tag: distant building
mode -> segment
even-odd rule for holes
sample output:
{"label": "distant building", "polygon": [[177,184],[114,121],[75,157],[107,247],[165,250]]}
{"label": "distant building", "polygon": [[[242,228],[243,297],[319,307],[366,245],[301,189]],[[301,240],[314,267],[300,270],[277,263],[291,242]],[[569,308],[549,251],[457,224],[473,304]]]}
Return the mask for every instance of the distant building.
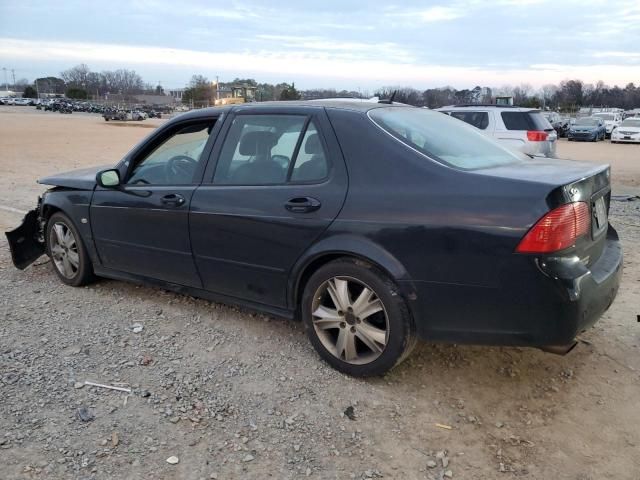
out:
{"label": "distant building", "polygon": [[175,102],[180,103],[182,103],[183,96],[185,89],[183,88],[179,88],[177,89],[172,89],[168,90],[168,96],[173,98]]}
{"label": "distant building", "polygon": [[0,90],[0,97],[21,97],[22,95],[22,93],[17,92],[9,90]]}
{"label": "distant building", "polygon": [[496,96],[496,100],[495,101],[496,105],[507,106],[513,106],[513,97],[511,96]]}
{"label": "distant building", "polygon": [[135,103],[139,103],[149,105],[170,105],[177,102],[172,96],[168,95],[144,94],[137,94],[133,95]]}

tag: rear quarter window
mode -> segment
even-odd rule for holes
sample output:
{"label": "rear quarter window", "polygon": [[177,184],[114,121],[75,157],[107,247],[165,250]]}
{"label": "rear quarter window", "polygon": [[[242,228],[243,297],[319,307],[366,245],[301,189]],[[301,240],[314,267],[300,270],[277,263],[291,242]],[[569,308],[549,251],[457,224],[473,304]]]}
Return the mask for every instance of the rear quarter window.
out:
{"label": "rear quarter window", "polygon": [[553,128],[547,120],[540,112],[511,112],[505,111],[500,114],[507,130],[520,130],[524,131],[533,130],[545,130]]}
{"label": "rear quarter window", "polygon": [[451,115],[453,117],[463,121],[479,129],[484,130],[489,126],[489,120],[488,113],[486,112],[464,111],[466,112],[452,112]]}

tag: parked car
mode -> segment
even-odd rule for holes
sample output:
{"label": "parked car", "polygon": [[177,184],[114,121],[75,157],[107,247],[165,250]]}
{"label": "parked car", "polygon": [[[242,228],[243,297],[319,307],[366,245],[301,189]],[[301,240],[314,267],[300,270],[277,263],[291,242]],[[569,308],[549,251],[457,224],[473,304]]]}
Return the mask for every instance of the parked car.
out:
{"label": "parked car", "polygon": [[19,106],[28,106],[31,99],[27,98],[15,98],[13,102],[14,105]]}
{"label": "parked car", "polygon": [[606,136],[609,139],[613,130],[619,126],[622,121],[622,113],[600,112],[602,113],[595,113],[593,116],[600,119],[604,121]]}
{"label": "parked car", "polygon": [[147,118],[147,114],[144,112],[135,110],[131,111],[116,109],[109,109],[104,112],[103,117],[106,121],[114,120],[117,121],[139,121],[143,120]]}
{"label": "parked car", "polygon": [[640,117],[629,117],[624,120],[621,123],[617,128],[613,130],[611,138],[611,143],[640,143]]}
{"label": "parked car", "polygon": [[461,105],[455,106],[443,107],[437,110],[472,125],[507,147],[531,155],[538,156],[555,157],[557,134],[551,124],[547,121],[539,110],[498,105]]}
{"label": "parked car", "polygon": [[567,137],[569,141],[578,140],[583,140],[596,142],[599,140],[604,140],[606,136],[606,132],[604,122],[601,118],[593,116],[591,117],[583,117],[577,118],[570,128]]}
{"label": "parked car", "polygon": [[543,115],[552,126],[556,132],[558,139],[566,136],[568,129],[568,119],[562,117],[556,112],[542,112]]}
{"label": "parked car", "polygon": [[609,166],[531,157],[505,148],[467,124],[429,110],[383,103],[322,101],[249,104],[196,110],[167,121],[112,168],[96,167],[40,178],[39,183],[51,186],[18,228],[7,234],[15,266],[24,269],[45,251],[60,281],[71,286],[85,285],[96,276],[139,282],[213,300],[237,304],[287,317],[301,317],[312,344],[327,363],[350,375],[380,375],[408,356],[417,338],[438,341],[533,346],[564,354],[574,345],[575,335],[591,326],[611,304],[617,292],[622,269],[622,253],[618,236],[607,220],[611,188]]}
{"label": "parked car", "polygon": [[134,110],[130,112],[130,116],[132,120],[140,121],[144,120],[148,118],[148,114],[145,112],[141,110]]}

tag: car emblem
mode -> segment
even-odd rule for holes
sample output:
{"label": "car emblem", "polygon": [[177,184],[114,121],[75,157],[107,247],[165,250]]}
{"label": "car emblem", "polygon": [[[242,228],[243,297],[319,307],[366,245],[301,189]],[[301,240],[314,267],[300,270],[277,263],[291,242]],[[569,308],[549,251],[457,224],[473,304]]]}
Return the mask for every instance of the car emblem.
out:
{"label": "car emblem", "polygon": [[572,198],[576,198],[579,194],[579,190],[575,187],[572,187],[569,192]]}

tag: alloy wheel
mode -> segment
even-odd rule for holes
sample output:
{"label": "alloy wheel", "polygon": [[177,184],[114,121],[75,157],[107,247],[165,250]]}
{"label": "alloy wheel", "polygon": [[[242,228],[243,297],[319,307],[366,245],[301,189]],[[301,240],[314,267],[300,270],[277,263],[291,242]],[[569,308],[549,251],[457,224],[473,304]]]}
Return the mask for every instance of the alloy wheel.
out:
{"label": "alloy wheel", "polygon": [[312,323],[318,337],[325,348],[335,357],[347,363],[359,365],[370,363],[381,355],[387,344],[389,332],[389,324],[388,317],[384,304],[372,288],[355,278],[339,276],[331,278],[320,285],[315,294],[312,304]]}
{"label": "alloy wheel", "polygon": [[75,277],[80,267],[80,258],[76,239],[72,231],[69,226],[61,222],[56,222],[52,227],[50,231],[49,241],[51,256],[58,272],[67,279],[71,279]]}

